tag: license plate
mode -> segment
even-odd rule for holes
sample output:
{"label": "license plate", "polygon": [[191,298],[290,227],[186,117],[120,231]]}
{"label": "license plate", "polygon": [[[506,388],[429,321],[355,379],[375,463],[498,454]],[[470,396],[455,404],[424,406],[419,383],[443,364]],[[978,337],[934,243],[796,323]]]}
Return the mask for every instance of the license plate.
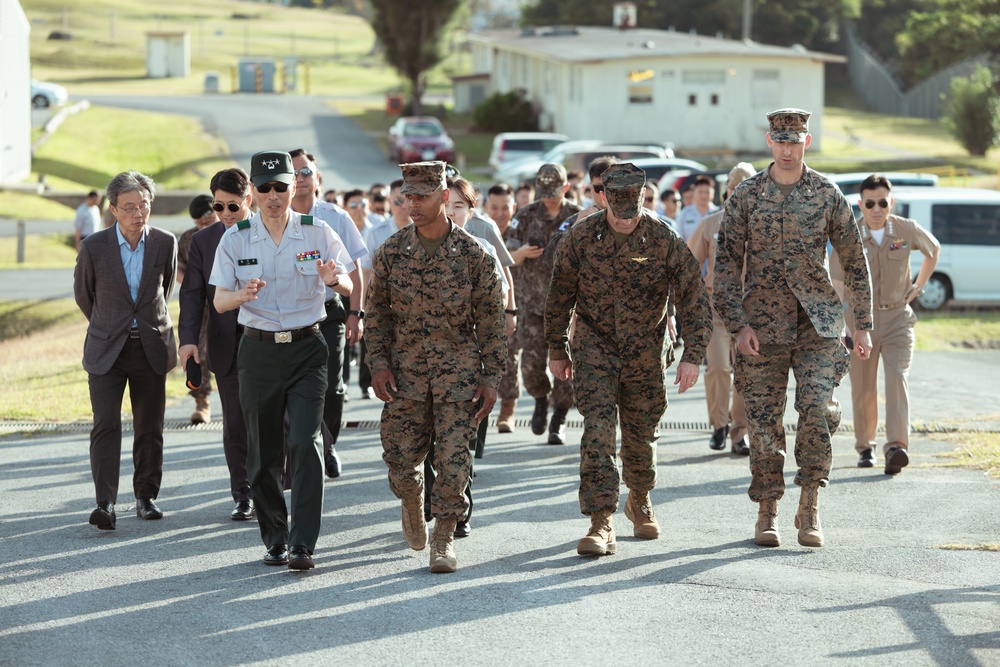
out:
{"label": "license plate", "polygon": [[432,149],[427,149],[422,152],[422,156],[423,160],[427,161],[434,160],[436,156],[436,151]]}

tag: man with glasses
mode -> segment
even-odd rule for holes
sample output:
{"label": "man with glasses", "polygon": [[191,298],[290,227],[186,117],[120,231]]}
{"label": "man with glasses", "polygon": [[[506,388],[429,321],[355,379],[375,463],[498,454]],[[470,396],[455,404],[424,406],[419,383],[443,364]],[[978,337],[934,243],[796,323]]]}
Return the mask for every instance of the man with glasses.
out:
{"label": "man with glasses", "polygon": [[362,278],[361,262],[368,258],[368,249],[352,218],[340,207],[318,199],[316,193],[321,175],[317,169],[314,156],[300,147],[290,152],[295,176],[295,194],[292,198],[292,210],[301,214],[310,215],[327,223],[347,249],[348,255],[356,267],[349,274],[354,287],[348,299],[343,298],[331,288],[327,288],[325,305],[326,316],[320,327],[329,347],[328,388],[325,399],[323,439],[325,473],[330,478],[338,478],[342,471],[341,461],[335,449],[342,423],[343,407],[346,397],[346,384],[344,376],[345,351],[361,339],[364,328],[363,295],[366,282]]}
{"label": "man with glasses", "polygon": [[133,170],[117,174],[107,186],[107,195],[116,224],[88,236],[82,241],[74,273],[74,299],[89,322],[84,346],[83,367],[87,371],[94,422],[90,437],[90,460],[97,504],[88,521],[102,530],[115,530],[122,441],[121,410],[125,387],[129,388],[133,418],[133,484],[137,517],[147,520],[161,519],[163,514],[156,502],[161,484],[166,373],[177,364],[177,351],[168,305],[174,288],[177,263],[177,241],[173,234],[147,225],[156,188],[151,178]]}
{"label": "man with glasses", "polygon": [[690,238],[698,224],[702,219],[719,208],[713,201],[715,193],[715,182],[713,177],[706,175],[699,175],[694,179],[692,188],[693,194],[692,203],[682,209],[676,219],[677,230],[686,241]]}
{"label": "man with glasses", "polygon": [[[878,421],[878,360],[882,358],[884,375],[886,442],[883,448],[885,463],[884,474],[897,475],[908,463],[909,415],[908,376],[915,344],[914,327],[917,318],[909,304],[922,293],[936,266],[941,247],[935,237],[914,220],[890,214],[893,203],[890,180],[884,176],[872,174],[860,186],[862,221],[859,226],[870,269],[874,298],[874,327],[872,333],[872,352],[868,359],[851,358],[850,374],[856,451],[859,455],[858,467],[869,468],[875,465],[876,430]],[[844,272],[836,252],[831,255],[831,273],[835,286],[842,286]],[[916,281],[911,279],[910,252],[918,249],[924,256]],[[846,313],[848,333],[854,330],[856,321],[849,308]]]}
{"label": "man with glasses", "polygon": [[679,193],[675,189],[669,188],[660,193],[660,204],[657,208],[657,212],[662,216],[669,220],[671,225],[676,227],[676,220],[681,200]]}
{"label": "man with glasses", "polygon": [[[180,338],[179,361],[181,368],[186,369],[189,363],[202,364],[202,385],[214,373],[222,407],[223,447],[230,478],[231,495],[236,504],[229,517],[235,521],[249,521],[255,516],[247,468],[247,429],[239,398],[239,386],[236,353],[240,334],[236,310],[220,312],[212,305],[217,288],[210,281],[218,246],[224,233],[234,225],[250,216],[249,176],[242,169],[232,168],[217,172],[210,181],[211,194],[210,207],[218,217],[217,222],[192,235],[189,247],[187,267],[180,290],[179,334]],[[206,331],[207,355],[200,343],[201,331]]]}
{"label": "man with glasses", "polygon": [[[244,328],[237,359],[241,405],[248,428],[248,473],[262,539],[267,549],[263,562],[301,570],[313,568],[312,556],[320,531],[323,500],[323,460],[320,431],[328,382],[327,367],[329,352],[318,325],[326,316],[326,287],[333,287],[338,294],[351,295],[352,283],[348,273],[355,268],[344,247],[329,226],[320,219],[293,211],[290,204],[295,192],[294,168],[289,153],[269,151],[253,155],[250,173],[253,195],[261,210],[225,232],[219,245],[210,281],[216,288],[214,303],[219,313],[239,309],[238,321]],[[281,477],[284,464],[284,417],[287,410],[290,424],[287,443],[291,464],[291,523],[282,490]]]}
{"label": "man with glasses", "polygon": [[818,515],[818,488],[827,486],[832,463],[831,440],[840,423],[840,407],[832,393],[849,368],[849,355],[840,341],[844,319],[840,301],[829,279],[827,245],[829,239],[844,263],[846,288],[856,321],[855,353],[865,360],[871,351],[872,295],[868,266],[851,207],[836,185],[804,164],[804,153],[812,141],[808,128],[809,112],[798,109],[781,109],[768,114],[769,128],[766,138],[774,159],[770,165],[738,186],[727,202],[718,239],[713,287],[715,308],[738,345],[733,381],[745,400],[750,438],[750,499],[759,505],[754,541],[761,546],[778,546],[777,503],[784,493],[785,430],[783,425],[789,370],[794,371],[796,382],[795,408],[798,414],[794,453],[798,470],[794,482],[802,488],[796,520],[799,545],[820,548],[825,542]]}

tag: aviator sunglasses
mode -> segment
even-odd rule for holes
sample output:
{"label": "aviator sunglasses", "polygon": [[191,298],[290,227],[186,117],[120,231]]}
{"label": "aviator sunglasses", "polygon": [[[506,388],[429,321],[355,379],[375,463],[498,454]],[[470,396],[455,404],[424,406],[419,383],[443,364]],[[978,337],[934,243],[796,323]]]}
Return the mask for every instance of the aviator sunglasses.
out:
{"label": "aviator sunglasses", "polygon": [[882,209],[887,209],[889,206],[889,201],[883,198],[877,201],[871,200],[866,200],[864,203],[865,208],[871,210],[876,204]]}
{"label": "aviator sunglasses", "polygon": [[256,187],[256,189],[262,194],[269,194],[273,188],[278,193],[284,193],[288,191],[289,185],[284,183],[266,183]]}
{"label": "aviator sunglasses", "polygon": [[214,202],[212,208],[217,212],[221,212],[227,208],[228,208],[230,212],[237,212],[240,210],[241,206],[238,204],[230,202],[226,205],[219,202]]}
{"label": "aviator sunglasses", "polygon": [[301,169],[294,170],[294,175],[299,176],[297,175],[302,175],[303,177],[307,177],[313,174],[315,172],[311,168],[305,167]]}

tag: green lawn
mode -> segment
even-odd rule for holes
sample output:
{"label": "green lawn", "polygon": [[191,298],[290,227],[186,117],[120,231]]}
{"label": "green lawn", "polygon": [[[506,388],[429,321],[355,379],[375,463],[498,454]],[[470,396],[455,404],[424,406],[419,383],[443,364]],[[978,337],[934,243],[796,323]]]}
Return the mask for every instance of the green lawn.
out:
{"label": "green lawn", "polygon": [[[13,237],[0,237],[0,270],[21,269],[38,269],[71,268],[75,266],[77,254],[75,248],[75,236],[68,231],[73,229],[72,221],[67,220],[67,235],[26,235],[24,247],[24,263],[17,263],[17,239]],[[0,340],[4,339],[0,333]],[[68,211],[67,207],[62,207]]]}

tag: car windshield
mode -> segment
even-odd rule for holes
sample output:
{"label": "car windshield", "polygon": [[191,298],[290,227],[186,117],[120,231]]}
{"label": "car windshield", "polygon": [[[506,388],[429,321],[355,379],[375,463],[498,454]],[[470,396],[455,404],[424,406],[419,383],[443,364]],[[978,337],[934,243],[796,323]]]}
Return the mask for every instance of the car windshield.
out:
{"label": "car windshield", "polygon": [[442,134],[441,128],[436,124],[428,122],[420,122],[418,123],[409,123],[404,126],[403,131],[403,136],[410,137],[436,137]]}

